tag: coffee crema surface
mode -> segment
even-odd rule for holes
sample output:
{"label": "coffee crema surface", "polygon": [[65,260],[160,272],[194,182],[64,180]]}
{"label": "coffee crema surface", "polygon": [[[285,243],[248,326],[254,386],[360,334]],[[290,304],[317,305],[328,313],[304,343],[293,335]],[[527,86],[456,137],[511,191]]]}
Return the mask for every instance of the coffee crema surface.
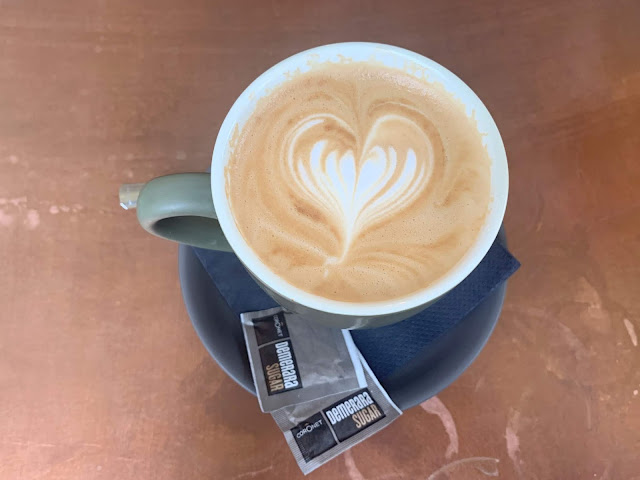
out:
{"label": "coffee crema surface", "polygon": [[226,191],[237,228],[261,262],[288,283],[307,292],[330,299],[351,302],[378,302],[408,296],[433,284],[460,261],[479,235],[490,203],[490,160],[474,121],[467,116],[463,105],[439,85],[417,78],[403,71],[365,62],[319,65],[304,73],[297,73],[259,101],[254,112],[235,136],[226,170]]}

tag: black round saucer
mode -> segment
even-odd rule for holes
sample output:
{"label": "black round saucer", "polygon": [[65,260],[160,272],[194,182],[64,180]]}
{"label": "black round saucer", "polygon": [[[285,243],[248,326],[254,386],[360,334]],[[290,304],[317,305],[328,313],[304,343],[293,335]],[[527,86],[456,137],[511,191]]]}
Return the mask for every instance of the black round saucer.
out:
{"label": "black round saucer", "polygon": [[[380,382],[397,405],[404,411],[435,395],[455,380],[474,360],[486,343],[496,324],[502,308],[506,289],[506,281],[492,291],[490,295],[452,329],[427,346],[423,352],[404,366]],[[213,358],[228,375],[248,391],[255,395],[255,391],[243,336],[239,320],[226,303],[191,247],[179,245],[179,273],[184,302],[193,325],[200,339]],[[502,229],[497,239],[505,245],[506,239]]]}

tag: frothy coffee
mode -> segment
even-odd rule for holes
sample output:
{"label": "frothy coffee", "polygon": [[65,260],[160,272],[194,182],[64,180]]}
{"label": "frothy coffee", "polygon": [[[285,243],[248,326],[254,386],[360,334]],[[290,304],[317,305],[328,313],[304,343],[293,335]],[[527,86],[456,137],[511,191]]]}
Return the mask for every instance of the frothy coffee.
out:
{"label": "frothy coffee", "polygon": [[476,238],[484,222],[490,199],[490,160],[474,121],[467,116],[463,105],[441,87],[398,70],[364,62],[340,64],[325,64],[295,75],[257,103],[255,111],[235,137],[226,173],[226,188],[235,222],[243,237],[265,265],[293,286],[328,299],[352,302],[375,302],[406,296],[432,284],[459,262]]}

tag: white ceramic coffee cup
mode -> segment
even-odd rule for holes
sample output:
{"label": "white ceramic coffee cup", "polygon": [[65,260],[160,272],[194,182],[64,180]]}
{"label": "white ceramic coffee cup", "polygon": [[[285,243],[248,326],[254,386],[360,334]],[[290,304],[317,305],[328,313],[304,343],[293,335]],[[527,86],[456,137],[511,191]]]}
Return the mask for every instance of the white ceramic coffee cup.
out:
{"label": "white ceramic coffee cup", "polygon": [[[152,233],[174,240],[215,249],[232,250],[263,289],[285,308],[305,315],[325,325],[342,328],[378,327],[405,319],[425,308],[465,279],[485,256],[496,237],[503,219],[508,195],[508,168],[505,150],[498,128],[484,104],[469,87],[450,71],[428,58],[407,50],[387,45],[357,42],[325,45],[299,53],[282,61],[261,75],[239,96],[226,116],[216,139],[211,166],[210,185],[215,213],[206,204],[194,210],[191,202],[181,206],[172,205],[158,210],[159,194],[145,204],[144,197],[153,198],[153,188],[144,188],[139,198],[138,216],[142,225]],[[491,160],[491,201],[484,225],[472,246],[458,263],[436,282],[410,295],[401,298],[376,302],[355,303],[332,300],[306,292],[287,282],[269,269],[249,246],[237,228],[225,189],[225,169],[230,156],[230,144],[235,131],[241,128],[254,111],[257,101],[287,79],[291,73],[309,71],[315,64],[327,62],[343,62],[346,58],[355,61],[372,61],[386,66],[403,70],[415,76],[439,83],[464,104],[468,115],[474,117]],[[195,216],[217,218],[224,237],[216,229],[217,225],[210,220],[206,228],[211,230],[206,242],[184,234],[198,226],[189,224]],[[165,179],[164,189],[171,188],[171,176],[156,179],[148,184]],[[187,215],[191,220],[175,221]]]}

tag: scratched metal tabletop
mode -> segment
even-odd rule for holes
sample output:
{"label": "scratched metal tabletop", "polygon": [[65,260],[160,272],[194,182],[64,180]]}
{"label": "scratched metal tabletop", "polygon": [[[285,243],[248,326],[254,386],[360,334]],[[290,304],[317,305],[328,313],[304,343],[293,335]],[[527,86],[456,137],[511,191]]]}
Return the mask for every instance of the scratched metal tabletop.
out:
{"label": "scratched metal tabletop", "polygon": [[293,479],[302,477],[274,421],[211,360],[192,328],[183,305],[177,277],[177,246],[145,234],[131,213],[119,210],[116,194],[120,183],[141,182],[165,173],[206,170],[218,127],[236,96],[262,71],[290,54],[319,44],[355,40],[396,44],[429,56],[454,71],[476,91],[491,111],[503,135],[511,168],[510,198],[505,223],[511,248],[523,266],[510,282],[503,314],[489,343],[472,367],[437,397],[407,412],[395,424],[310,475],[318,479],[540,479],[640,479],[640,191],[640,53],[640,3],[634,0],[496,1],[220,1],[189,0],[49,2],[8,0],[0,4],[0,479]]}

